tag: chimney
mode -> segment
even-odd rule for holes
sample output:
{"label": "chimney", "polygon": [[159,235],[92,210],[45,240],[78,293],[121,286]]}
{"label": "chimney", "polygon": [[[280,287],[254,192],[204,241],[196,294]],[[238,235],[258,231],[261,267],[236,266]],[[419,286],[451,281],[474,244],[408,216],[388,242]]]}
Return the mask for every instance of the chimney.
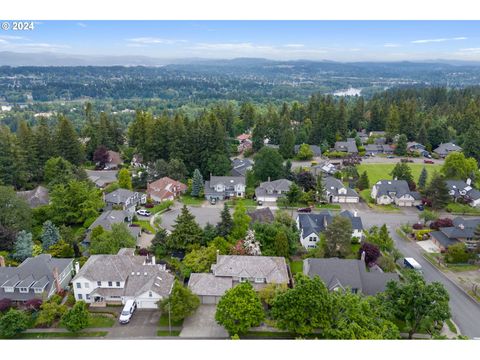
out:
{"label": "chimney", "polygon": [[361,257],[361,261],[364,262],[365,262],[365,251],[362,251]]}
{"label": "chimney", "polygon": [[269,175],[268,180],[268,182],[270,182],[270,178],[271,179]]}
{"label": "chimney", "polygon": [[153,265],[157,264],[156,263],[155,258],[155,256],[152,256],[151,259],[152,266]]}
{"label": "chimney", "polygon": [[466,183],[469,187],[470,186],[472,181],[470,178],[467,178]]}
{"label": "chimney", "polygon": [[61,288],[59,278],[58,272],[58,268],[56,267],[54,267],[53,270],[54,283],[56,288],[56,292],[59,293],[61,292]]}
{"label": "chimney", "polygon": [[76,261],[74,265],[75,267],[75,272],[77,275],[80,270],[80,266],[78,261]]}
{"label": "chimney", "polygon": [[0,256],[0,267],[4,267],[6,266],[5,264],[5,260],[3,256]]}
{"label": "chimney", "polygon": [[354,214],[353,212],[354,217],[358,217],[358,213],[357,210],[354,210]]}

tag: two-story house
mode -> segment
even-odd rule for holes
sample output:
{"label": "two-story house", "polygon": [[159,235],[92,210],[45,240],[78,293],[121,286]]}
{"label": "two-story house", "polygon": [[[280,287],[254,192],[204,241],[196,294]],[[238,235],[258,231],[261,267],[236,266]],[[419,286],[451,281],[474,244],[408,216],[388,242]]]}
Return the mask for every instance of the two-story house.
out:
{"label": "two-story house", "polygon": [[104,198],[106,205],[107,210],[117,209],[117,210],[121,209],[133,214],[138,206],[146,203],[147,197],[145,193],[136,192],[126,189],[117,189],[105,195]]}
{"label": "two-story house", "polygon": [[211,268],[212,273],[192,273],[189,280],[188,286],[192,292],[200,297],[202,304],[216,304],[227,290],[242,282],[249,281],[257,291],[262,289],[268,284],[281,284],[290,285],[290,280],[285,259],[281,257],[255,256],[229,255],[217,255],[217,261]]}
{"label": "two-story house", "polygon": [[450,143],[441,143],[438,147],[433,150],[433,152],[440,156],[438,157],[445,158],[449,154],[452,152],[462,152],[463,150],[461,147],[453,143],[449,142]]}
{"label": "two-story house", "polygon": [[288,192],[292,182],[286,179],[278,179],[278,180],[263,182],[255,190],[255,196],[257,201],[270,202],[276,202],[278,198],[284,196]]}
{"label": "two-story house", "polygon": [[375,200],[376,204],[383,205],[394,204],[398,206],[415,206],[421,204],[421,197],[419,193],[414,191],[410,191],[408,184],[405,180],[381,180],[372,186],[371,198]]}
{"label": "two-story house", "polygon": [[354,138],[348,138],[347,141],[337,141],[334,146],[334,150],[340,152],[346,152],[350,154],[356,154],[358,153],[358,149],[356,145],[356,142]]}
{"label": "two-story house", "polygon": [[326,200],[330,203],[359,203],[359,197],[358,193],[354,190],[344,185],[340,180],[329,176],[325,178],[325,196]]}
{"label": "two-story house", "polygon": [[169,200],[172,201],[179,196],[187,191],[188,187],[184,184],[178,181],[172,179],[168,177],[164,177],[151,183],[147,183],[147,196],[155,202],[161,202]]}
{"label": "two-story house", "polygon": [[238,197],[243,198],[245,195],[246,184],[245,183],[245,177],[241,176],[211,176],[209,181],[205,181],[205,197],[208,201],[212,199],[221,200],[228,199],[234,197]]}
{"label": "two-story house", "polygon": [[91,255],[87,261],[72,280],[75,299],[84,301],[92,306],[104,307],[108,304],[124,304],[128,300],[135,300],[138,308],[157,308],[157,302],[162,300],[169,296],[174,282],[174,276],[167,271],[164,264],[156,264],[155,257],[151,257],[134,255],[134,249],[124,249],[119,250],[117,255]]}
{"label": "two-story house", "polygon": [[480,206],[480,191],[474,188],[473,188],[471,179],[467,179],[465,182],[461,180],[447,180],[446,183],[449,190],[449,194],[455,202],[462,200],[467,203],[474,207]]}
{"label": "two-story house", "polygon": [[412,153],[417,153],[422,156],[427,156],[430,154],[429,153],[424,145],[417,142],[407,142],[407,152]]}
{"label": "two-story house", "polygon": [[480,247],[480,239],[475,233],[477,228],[480,224],[480,219],[468,219],[466,218],[458,217],[453,220],[453,226],[440,228],[438,231],[431,232],[430,235],[433,242],[439,247],[442,252],[447,250],[449,246],[462,242],[463,242],[469,250],[478,250]]}

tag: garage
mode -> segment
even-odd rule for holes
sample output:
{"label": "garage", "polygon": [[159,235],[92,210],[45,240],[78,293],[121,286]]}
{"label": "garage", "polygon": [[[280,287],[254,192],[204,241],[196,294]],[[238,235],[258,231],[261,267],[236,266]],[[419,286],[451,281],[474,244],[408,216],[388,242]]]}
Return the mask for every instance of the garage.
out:
{"label": "garage", "polygon": [[220,297],[215,296],[203,295],[205,296],[200,296],[201,305],[202,304],[218,304]]}
{"label": "garage", "polygon": [[194,294],[198,295],[202,304],[208,304],[212,305],[218,303],[223,294],[233,286],[232,279],[225,277],[217,277],[210,273],[192,273],[188,282],[188,286]]}

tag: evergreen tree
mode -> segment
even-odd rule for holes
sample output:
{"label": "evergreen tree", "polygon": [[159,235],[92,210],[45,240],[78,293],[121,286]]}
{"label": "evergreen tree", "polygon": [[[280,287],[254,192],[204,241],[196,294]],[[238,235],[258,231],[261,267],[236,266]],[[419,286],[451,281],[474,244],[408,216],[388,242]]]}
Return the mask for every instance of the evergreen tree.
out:
{"label": "evergreen tree", "polygon": [[425,191],[425,194],[430,201],[434,210],[437,210],[442,208],[450,201],[450,197],[448,187],[445,180],[443,176],[435,172],[433,175],[429,185],[428,186]]}
{"label": "evergreen tree", "polygon": [[316,188],[315,186],[316,196],[317,202],[325,201],[326,192],[325,183],[323,177],[323,175],[317,175],[316,182]]}
{"label": "evergreen tree", "polygon": [[56,244],[60,239],[60,233],[57,227],[49,220],[48,220],[43,224],[43,228],[41,236],[42,246],[44,250],[48,250],[51,246]]}
{"label": "evergreen tree", "polygon": [[386,137],[387,141],[392,141],[394,137],[398,134],[399,128],[399,123],[400,121],[399,116],[398,109],[396,105],[391,105],[386,122]]}
{"label": "evergreen tree", "polygon": [[367,171],[364,171],[359,178],[357,185],[358,189],[361,190],[367,189],[370,187],[369,180],[368,176]]}
{"label": "evergreen tree", "polygon": [[292,183],[289,188],[288,192],[286,193],[286,197],[289,205],[293,206],[295,204],[299,202],[302,194],[302,192],[300,188],[296,183]]}
{"label": "evergreen tree", "polygon": [[177,218],[173,226],[173,230],[167,240],[168,247],[173,250],[188,250],[196,245],[200,245],[202,241],[203,236],[203,232],[199,225],[195,222],[195,216],[193,216],[185,205],[184,205],[181,211],[181,213]]}
{"label": "evergreen tree", "polygon": [[392,177],[392,179],[400,180],[404,180],[408,183],[410,190],[414,190],[416,186],[415,181],[414,183],[413,176],[411,170],[411,169],[406,163],[398,162],[390,174]]}
{"label": "evergreen tree", "polygon": [[275,239],[275,256],[289,258],[290,248],[287,236],[284,232],[279,231],[276,236]]}
{"label": "evergreen tree", "polygon": [[203,178],[199,170],[197,169],[196,168],[193,174],[191,196],[195,197],[199,197],[201,192],[203,188]]}
{"label": "evergreen tree", "polygon": [[468,130],[468,136],[465,136],[465,140],[463,144],[463,152],[466,157],[470,157],[474,158],[478,162],[480,162],[480,143],[478,140],[477,136],[473,136],[473,134],[480,134],[480,119],[472,123]]}
{"label": "evergreen tree", "polygon": [[342,216],[335,216],[332,221],[327,227],[324,233],[326,242],[326,255],[329,257],[339,257],[343,258],[350,254],[351,250],[352,226],[350,219],[346,218]]}
{"label": "evergreen tree", "polygon": [[237,240],[244,239],[248,229],[251,219],[247,214],[245,206],[241,202],[235,206],[235,209],[233,215],[233,224],[230,236],[233,240]]}
{"label": "evergreen tree", "polygon": [[177,322],[181,321],[187,317],[193,314],[200,305],[200,301],[198,296],[192,293],[191,289],[184,286],[177,280],[175,280],[169,297],[160,302],[159,303],[159,307],[162,311],[162,313],[170,314],[172,321]]}
{"label": "evergreen tree", "polygon": [[294,131],[290,128],[286,128],[283,132],[281,136],[279,150],[280,154],[286,159],[292,158],[294,154],[295,136]]}
{"label": "evergreen tree", "polygon": [[218,236],[226,238],[231,233],[233,226],[233,220],[228,207],[226,203],[225,203],[223,209],[221,213],[221,221],[217,224],[217,228],[216,226]]}
{"label": "evergreen tree", "polygon": [[271,181],[279,179],[283,176],[283,159],[277,150],[268,147],[264,147],[255,155],[254,160],[253,170],[257,179],[261,181],[266,181],[269,177]]}
{"label": "evergreen tree", "polygon": [[174,158],[169,161],[167,168],[168,172],[168,176],[173,179],[181,182],[185,181],[188,171],[183,161],[177,158]]}
{"label": "evergreen tree", "polygon": [[32,234],[22,230],[17,234],[13,256],[17,260],[22,261],[29,257],[31,257],[33,252],[33,246],[34,244],[32,238]]}
{"label": "evergreen tree", "polygon": [[41,171],[39,171],[37,149],[33,132],[31,128],[27,124],[25,121],[21,121],[19,128],[17,132],[17,137],[22,160],[25,162],[24,166],[26,173],[26,177],[27,181],[39,180]]}
{"label": "evergreen tree", "polygon": [[90,315],[86,303],[83,301],[77,301],[72,308],[63,315],[61,319],[61,323],[71,332],[77,333],[88,326]]}
{"label": "evergreen tree", "polygon": [[58,122],[57,128],[55,136],[56,149],[57,153],[70,162],[75,165],[80,165],[84,160],[84,153],[83,148],[78,138],[78,136],[71,122],[64,116],[60,116]]}
{"label": "evergreen tree", "polygon": [[131,178],[130,173],[125,167],[118,172],[118,183],[120,188],[131,190],[132,188],[132,182]]}
{"label": "evergreen tree", "polygon": [[53,142],[51,130],[45,118],[41,117],[34,131],[34,140],[36,149],[35,151],[37,155],[38,166],[40,173],[43,173],[44,166],[48,159],[54,156],[55,152],[55,148]]}
{"label": "evergreen tree", "polygon": [[394,149],[395,154],[401,156],[405,156],[407,153],[407,138],[405,134],[401,134],[398,139],[395,150]]}
{"label": "evergreen tree", "polygon": [[418,186],[421,190],[425,189],[426,184],[428,176],[428,173],[425,167],[423,167],[418,180]]}

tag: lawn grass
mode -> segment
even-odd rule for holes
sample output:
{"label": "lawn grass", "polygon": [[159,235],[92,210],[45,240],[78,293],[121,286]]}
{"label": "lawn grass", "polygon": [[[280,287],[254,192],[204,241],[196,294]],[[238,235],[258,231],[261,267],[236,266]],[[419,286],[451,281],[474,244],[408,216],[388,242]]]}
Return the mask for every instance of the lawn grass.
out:
{"label": "lawn grass", "polygon": [[142,229],[148,231],[153,234],[157,233],[156,232],[156,231],[151,225],[149,221],[145,220],[136,220],[138,221],[133,221],[133,224],[139,225]]}
{"label": "lawn grass", "polygon": [[293,275],[297,274],[298,273],[302,273],[303,271],[303,261],[301,260],[296,260],[298,261],[294,261],[290,262],[290,268]]}
{"label": "lawn grass", "polygon": [[446,211],[453,214],[462,215],[480,215],[480,209],[472,207],[470,205],[455,203],[449,203],[446,207]]}
{"label": "lawn grass", "polygon": [[226,205],[232,207],[238,204],[242,204],[245,207],[257,207],[257,205],[258,205],[256,201],[252,199],[237,199],[233,200],[229,200],[225,201]]}
{"label": "lawn grass", "polygon": [[315,207],[317,209],[325,209],[340,210],[341,208],[341,206],[337,204],[332,204],[328,203],[330,204],[316,204]]}
{"label": "lawn grass", "polygon": [[447,264],[447,269],[448,269],[454,272],[459,272],[474,271],[479,270],[480,266],[479,265],[467,264]]}
{"label": "lawn grass", "polygon": [[90,328],[107,328],[112,327],[115,323],[115,319],[109,316],[103,315],[91,315],[89,319],[89,323],[87,327]]}
{"label": "lawn grass", "polygon": [[451,320],[452,319],[448,319],[447,318],[446,323],[450,331],[456,334],[458,333],[457,330],[456,326],[455,326]]}
{"label": "lawn grass", "polygon": [[[162,314],[159,321],[159,326],[164,326],[168,327],[169,325],[169,321],[168,314]],[[179,321],[171,321],[171,326],[182,326],[183,324],[183,320]]]}
{"label": "lawn grass", "polygon": [[152,208],[150,209],[146,209],[148,210],[153,214],[163,211],[167,209],[173,205],[173,201],[168,201],[170,200],[162,202],[161,203],[156,205]]}
{"label": "lawn grass", "polygon": [[199,206],[205,202],[206,201],[205,198],[198,198],[190,196],[185,194],[180,197],[179,201],[185,205],[198,206]]}
{"label": "lawn grass", "polygon": [[[369,182],[371,186],[380,180],[392,179],[390,174],[396,164],[392,163],[379,163],[377,164],[373,163],[363,164],[357,165],[357,169],[360,174],[364,171],[367,171]],[[428,173],[428,177],[427,182],[431,178],[434,171],[439,172],[442,165],[438,164],[409,163],[407,163],[411,170],[413,178],[416,183],[424,166]]]}
{"label": "lawn grass", "polygon": [[68,339],[83,338],[104,337],[109,333],[106,331],[99,331],[95,332],[81,332],[77,333],[63,332],[36,332],[22,333],[15,337],[17,339],[36,339],[59,338],[64,338]]}
{"label": "lawn grass", "polygon": [[179,336],[181,331],[177,330],[172,330],[170,334],[169,330],[158,330],[157,332],[157,336],[175,336]]}

